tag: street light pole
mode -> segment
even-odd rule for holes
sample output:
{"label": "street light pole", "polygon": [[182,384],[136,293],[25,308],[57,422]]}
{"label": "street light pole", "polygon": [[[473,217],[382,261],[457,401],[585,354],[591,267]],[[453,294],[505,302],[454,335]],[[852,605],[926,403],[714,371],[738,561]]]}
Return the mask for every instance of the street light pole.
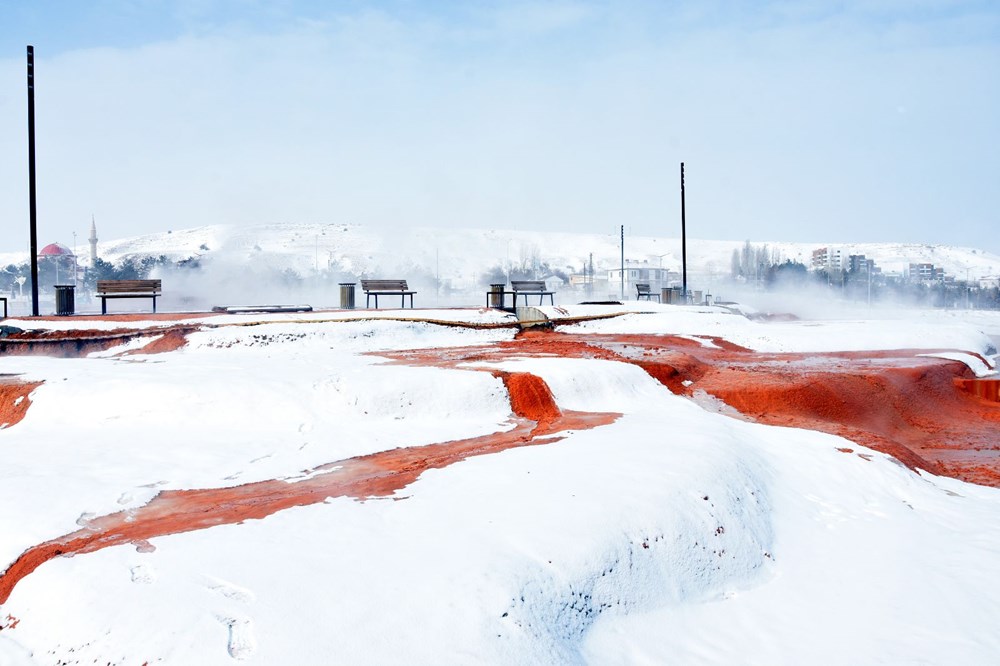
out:
{"label": "street light pole", "polygon": [[27,45],[27,101],[28,123],[28,154],[29,188],[30,261],[31,265],[32,295],[32,314],[37,317],[39,313],[39,300],[38,267],[36,190],[35,173],[35,132],[34,109],[34,61],[33,46]]}
{"label": "street light pole", "polygon": [[625,283],[625,273],[624,250],[624,225],[621,225],[620,231],[621,251],[620,278],[621,286],[621,300],[624,301],[625,299],[624,295],[625,291],[624,285]]}
{"label": "street light pole", "polygon": [[682,302],[687,303],[687,293],[688,295],[687,284],[686,241],[685,197],[684,163],[680,162],[681,191],[681,212],[682,234]]}

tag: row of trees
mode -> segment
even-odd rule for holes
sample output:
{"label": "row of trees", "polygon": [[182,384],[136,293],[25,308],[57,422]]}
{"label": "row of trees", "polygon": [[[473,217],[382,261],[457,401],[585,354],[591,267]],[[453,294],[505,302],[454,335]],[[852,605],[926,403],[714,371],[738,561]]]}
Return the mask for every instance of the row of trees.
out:
{"label": "row of trees", "polygon": [[747,241],[742,248],[733,250],[731,261],[731,278],[738,282],[755,284],[761,287],[771,287],[777,285],[805,284],[811,279],[807,268],[804,264],[783,258],[780,251],[765,244],[756,246]]}
{"label": "row of trees", "polygon": [[[127,257],[118,265],[98,258],[92,267],[86,268],[82,288],[93,290],[98,280],[133,279],[144,279],[156,268],[175,265],[164,255],[156,256],[139,256]],[[60,258],[44,258],[38,262],[39,285],[42,290],[47,289],[56,284],[73,284],[76,267],[75,263]],[[0,293],[19,294],[21,290],[31,291],[30,264],[26,262],[21,264],[9,264],[0,271]],[[23,286],[19,286],[19,278],[23,278]]]}

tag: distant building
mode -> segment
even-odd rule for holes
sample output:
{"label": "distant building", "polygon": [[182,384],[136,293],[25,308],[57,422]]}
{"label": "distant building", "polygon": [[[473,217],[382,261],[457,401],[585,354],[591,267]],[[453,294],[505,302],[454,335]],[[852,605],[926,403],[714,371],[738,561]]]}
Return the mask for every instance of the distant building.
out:
{"label": "distant building", "polygon": [[840,250],[823,247],[812,252],[811,269],[818,271],[822,271],[833,272],[842,270],[842,255]]}
{"label": "distant building", "polygon": [[936,267],[931,263],[909,263],[908,277],[910,282],[924,283],[943,282],[945,278],[944,269]]}
{"label": "distant building", "polygon": [[[654,293],[659,293],[660,288],[672,286],[680,279],[680,274],[665,268],[649,266],[648,262],[626,262],[624,278],[625,292],[626,297],[635,295],[635,284],[642,283],[649,284]],[[622,282],[622,269],[618,267],[607,271],[608,288],[611,290],[620,289]]]}
{"label": "distant building", "polygon": [[547,291],[555,291],[560,289],[567,283],[563,278],[553,275],[542,278]]}
{"label": "distant building", "polygon": [[53,284],[76,283],[78,268],[76,255],[67,247],[59,243],[51,243],[42,248],[38,253],[39,270],[47,272]]}
{"label": "distant building", "polygon": [[877,267],[874,260],[868,258],[864,255],[849,255],[847,263],[847,271],[853,274],[877,274],[881,273],[881,269]]}
{"label": "distant building", "polygon": [[[646,265],[625,264],[625,278],[626,284],[633,283],[665,283],[679,276],[677,273],[664,268],[651,268]],[[622,273],[621,268],[616,268],[608,271],[607,275],[610,282],[620,283]]]}

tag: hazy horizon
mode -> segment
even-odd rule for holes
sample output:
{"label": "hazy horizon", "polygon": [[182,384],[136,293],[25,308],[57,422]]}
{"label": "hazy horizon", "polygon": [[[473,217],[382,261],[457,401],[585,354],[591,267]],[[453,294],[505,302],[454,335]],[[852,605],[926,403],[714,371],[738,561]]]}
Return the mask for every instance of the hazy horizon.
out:
{"label": "hazy horizon", "polygon": [[331,10],[325,3],[135,2],[97,3],[41,2],[6,8],[0,38],[0,211],[6,230],[4,250],[28,246],[24,46],[35,45],[39,243],[85,244],[93,214],[103,240],[207,225],[318,222],[361,224],[386,231],[413,226],[524,229],[612,234],[624,223],[632,236],[679,236],[679,162],[686,162],[688,234],[703,239],[835,243],[899,242],[967,246],[1000,253],[997,225],[1000,133],[1000,8],[989,2],[763,3],[750,11],[721,3],[567,2],[543,3],[348,3]]}

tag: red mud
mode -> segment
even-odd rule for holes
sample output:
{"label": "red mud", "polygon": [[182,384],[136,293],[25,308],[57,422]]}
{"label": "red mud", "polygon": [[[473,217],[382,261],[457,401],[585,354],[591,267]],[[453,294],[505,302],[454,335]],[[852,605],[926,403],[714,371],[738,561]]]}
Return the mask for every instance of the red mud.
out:
{"label": "red mud", "polygon": [[581,430],[611,423],[621,415],[614,413],[585,413],[559,410],[546,384],[538,377],[525,373],[500,373],[511,397],[515,426],[512,430],[469,439],[391,450],[330,463],[306,472],[301,480],[274,480],[218,489],[163,491],[142,508],[94,518],[81,530],[33,547],[21,554],[0,577],[0,604],[6,603],[16,583],[52,557],[92,552],[106,547],[131,543],[142,547],[150,538],[263,518],[284,509],[322,502],[329,498],[346,496],[361,499],[389,496],[413,482],[426,470],[446,467],[470,457],[495,453],[511,448],[553,443],[563,438],[552,433],[568,430]]}
{"label": "red mud", "polygon": [[162,336],[154,339],[140,349],[127,351],[122,355],[164,353],[174,351],[186,345],[187,343],[187,331],[179,329],[169,329]]}
{"label": "red mud", "polygon": [[73,321],[155,321],[175,321],[196,318],[204,318],[216,316],[223,313],[209,312],[191,312],[181,313],[177,312],[159,313],[136,313],[123,313],[102,315],[98,314],[79,314],[68,316],[56,316],[58,315],[18,318],[27,321],[65,321],[69,319]]}
{"label": "red mud", "polygon": [[24,382],[12,377],[0,377],[0,429],[12,426],[20,422],[26,414],[31,401],[29,396],[32,391],[43,383],[39,382]]}
{"label": "red mud", "polygon": [[403,362],[456,367],[464,361],[497,362],[519,356],[548,356],[613,359],[636,364],[675,393],[688,396],[702,390],[760,423],[810,429],[835,434],[891,455],[909,467],[1000,488],[1000,403],[992,401],[1000,381],[975,379],[963,363],[922,356],[918,349],[816,354],[759,353],[716,338],[707,338],[715,347],[686,338],[666,335],[570,335],[534,328],[520,333],[515,340],[492,346],[399,352],[387,355]]}
{"label": "red mud", "polygon": [[811,429],[835,434],[896,457],[907,466],[980,484],[1000,487],[1000,404],[988,401],[995,382],[972,379],[972,373],[963,363],[921,356],[917,350],[811,354],[765,354],[716,343],[721,349],[700,346],[697,342],[663,336],[586,336],[591,343],[616,352],[645,369],[677,394],[690,395],[702,390],[761,423]]}
{"label": "red mud", "polygon": [[959,379],[957,377],[954,381],[956,386],[971,394],[991,402],[1000,402],[1000,380],[996,379]]}
{"label": "red mud", "polygon": [[151,338],[151,342],[141,349],[124,352],[128,354],[146,354],[172,351],[186,344],[186,335],[196,330],[201,326],[188,324],[164,328],[133,329],[127,328],[110,330],[94,329],[84,329],[27,331],[12,334],[0,340],[0,355],[32,355],[69,358],[79,358],[91,353],[105,351],[114,347],[136,339]]}
{"label": "red mud", "polygon": [[[488,346],[379,353],[399,363],[451,367],[473,362],[497,362],[518,357],[563,357],[612,359],[636,364],[676,393],[690,396],[702,390],[760,422],[830,432],[894,456],[908,466],[1000,488],[1000,403],[991,402],[989,383],[981,394],[965,364],[921,356],[914,350],[826,354],[760,354],[716,339],[712,348],[690,339],[671,336],[605,335],[567,335],[541,329],[519,333],[515,340]],[[89,552],[111,545],[145,542],[154,537],[265,517],[281,510],[343,496],[360,499],[389,496],[416,480],[424,470],[442,468],[470,457],[560,440],[552,432],[593,427],[614,421],[618,414],[561,412],[544,382],[531,374],[502,372],[483,368],[504,380],[516,418],[514,430],[470,439],[392,450],[336,462],[309,471],[300,481],[273,480],[229,488],[163,491],[144,507],[95,519],[86,528],[26,550],[0,577],[0,604],[5,602],[17,581],[54,556]],[[183,334],[171,338],[171,344],[183,342]]]}

